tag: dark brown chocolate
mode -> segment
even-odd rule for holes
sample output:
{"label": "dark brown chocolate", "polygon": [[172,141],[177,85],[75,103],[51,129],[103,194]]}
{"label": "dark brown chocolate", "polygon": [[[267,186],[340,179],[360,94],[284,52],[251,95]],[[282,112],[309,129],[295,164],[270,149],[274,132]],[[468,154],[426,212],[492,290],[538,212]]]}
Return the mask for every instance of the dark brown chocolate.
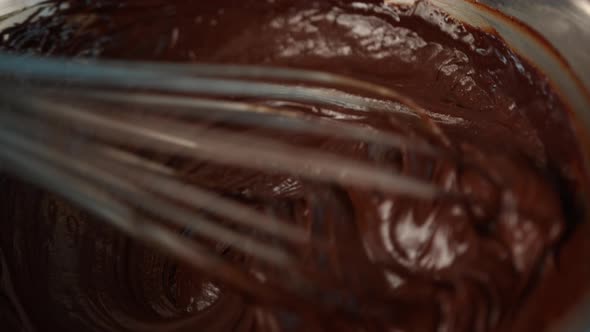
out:
{"label": "dark brown chocolate", "polygon": [[[588,231],[576,203],[581,161],[566,107],[552,90],[545,77],[512,52],[498,37],[457,23],[424,2],[408,8],[394,7],[375,1],[218,0],[214,1],[119,0],[115,1],[48,1],[55,12],[48,16],[36,16],[1,33],[0,50],[43,55],[138,60],[255,64],[314,69],[347,75],[397,89],[424,107],[451,139],[459,160],[426,158],[411,151],[392,151],[363,143],[349,142],[323,137],[303,137],[274,133],[276,137],[369,161],[468,195],[471,202],[441,200],[425,202],[374,191],[308,182],[286,175],[271,175],[205,163],[191,163],[175,160],[173,166],[183,170],[186,180],[278,215],[334,242],[327,258],[335,276],[350,281],[354,287],[378,290],[381,309],[378,314],[363,311],[372,300],[355,304],[362,318],[353,320],[335,315],[317,318],[313,305],[302,311],[273,307],[247,297],[142,246],[54,196],[12,179],[3,180],[0,196],[2,275],[0,314],[16,330],[28,327],[54,331],[415,331],[542,331],[556,322],[578,302],[590,279],[590,267],[579,262],[589,259]],[[390,114],[286,104],[282,105],[302,112],[410,135],[421,135],[411,118],[406,123]]]}

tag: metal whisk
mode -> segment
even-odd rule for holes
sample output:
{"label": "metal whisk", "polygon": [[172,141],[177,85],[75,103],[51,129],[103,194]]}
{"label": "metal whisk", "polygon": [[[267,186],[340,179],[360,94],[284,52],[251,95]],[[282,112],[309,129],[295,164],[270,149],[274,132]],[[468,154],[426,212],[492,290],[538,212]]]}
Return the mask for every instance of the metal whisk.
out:
{"label": "metal whisk", "polygon": [[[268,172],[280,172],[315,181],[350,185],[422,199],[428,199],[451,194],[434,185],[363,162],[311,148],[298,146],[266,136],[262,137],[218,126],[205,126],[203,120],[298,133],[307,133],[376,144],[395,149],[408,149],[430,156],[442,153],[448,141],[440,129],[417,104],[392,90],[373,84],[331,74],[311,71],[244,66],[101,62],[83,63],[61,60],[2,55],[0,59],[0,74],[2,81],[0,119],[0,165],[7,171],[68,199],[134,238],[147,243],[249,294],[263,294],[268,299],[277,299],[284,294],[304,302],[327,298],[323,285],[330,284],[329,279],[304,271],[282,243],[321,247],[321,241],[309,236],[304,230],[209,190],[182,181],[174,169],[150,155],[163,153]],[[353,110],[371,110],[403,113],[407,116],[417,117],[438,144],[348,123],[295,112],[283,108],[241,101],[234,98],[251,98],[340,107]],[[211,249],[172,230],[163,221],[225,244],[280,271],[285,277],[270,283],[226,261]],[[195,210],[201,210],[231,221],[238,229],[204,216]],[[263,241],[252,234],[262,234],[272,237],[275,241]]]}

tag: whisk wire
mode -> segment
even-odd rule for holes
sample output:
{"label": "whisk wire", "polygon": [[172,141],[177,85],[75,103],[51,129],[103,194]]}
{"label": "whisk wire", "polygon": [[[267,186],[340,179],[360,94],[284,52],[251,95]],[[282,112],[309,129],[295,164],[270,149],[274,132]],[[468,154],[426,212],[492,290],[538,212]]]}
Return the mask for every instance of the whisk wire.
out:
{"label": "whisk wire", "polygon": [[267,139],[240,134],[236,134],[226,130],[207,128],[194,124],[179,123],[160,118],[139,117],[130,115],[125,122],[118,118],[42,99],[27,101],[30,105],[20,110],[43,117],[54,117],[65,123],[76,123],[83,128],[89,128],[86,133],[106,140],[140,149],[148,147],[163,153],[174,153],[199,160],[208,160],[272,172],[280,171],[290,174],[295,174],[315,180],[341,183],[428,199],[443,195],[442,191],[436,186],[406,176],[395,174],[393,170],[380,168],[353,160],[306,148],[297,147]]}
{"label": "whisk wire", "polygon": [[[326,183],[333,183],[421,199],[435,199],[455,195],[425,181],[400,174],[397,170],[268,137],[206,124],[218,122],[333,137],[419,153],[429,156],[447,153],[448,139],[418,104],[391,89],[341,76],[311,71],[243,66],[148,64],[124,64],[113,62],[87,64],[54,60],[0,55],[0,77],[32,83],[25,87],[8,86],[0,95],[3,103],[0,115],[0,161],[6,165],[8,171],[65,197],[134,238],[147,243],[249,294],[280,300],[278,293],[285,292],[302,303],[341,297],[326,293],[341,285],[318,286],[330,283],[326,276],[303,269],[292,244],[322,250],[322,240],[299,227],[183,180],[182,175],[164,162],[144,157],[142,150],[164,156],[177,156],[191,160],[248,169]],[[256,100],[275,100],[342,108],[360,113],[374,111],[390,114],[418,117],[437,140],[436,144],[330,119],[304,115],[285,108],[256,103]],[[194,236],[212,239],[262,263],[271,271],[283,273],[285,277],[271,282],[230,262],[212,249],[177,231],[188,228]],[[62,83],[67,85],[70,96],[64,96]],[[327,300],[329,304],[343,309],[341,303]]]}
{"label": "whisk wire", "polygon": [[401,103],[407,107],[408,113],[418,116],[430,131],[446,146],[450,146],[448,138],[436,123],[431,118],[426,110],[413,100],[392,89],[371,83],[334,74],[308,70],[264,67],[256,66],[236,66],[208,64],[194,64],[186,65],[139,62],[134,63],[107,61],[84,63],[52,59],[1,54],[0,59],[0,74],[7,76],[45,81],[71,82],[79,85],[104,86],[115,88],[140,88],[177,93],[197,93],[221,96],[268,98],[278,97],[298,101],[349,108],[361,111],[369,110],[395,112],[399,111],[399,104],[345,93],[333,88],[314,88],[228,79],[232,77],[262,79],[277,79],[298,82],[308,82],[355,89]]}
{"label": "whisk wire", "polygon": [[[41,145],[3,126],[9,122],[3,121],[0,131],[0,143],[4,148],[0,154],[0,159],[9,165],[9,170],[51,191],[62,195],[135,238],[153,246],[185,262],[251,294],[263,294],[272,300],[281,298],[278,293],[273,294],[269,289],[288,291],[299,301],[310,301],[304,297],[313,294],[312,289],[320,289],[301,276],[286,253],[277,248],[271,248],[238,235],[231,235],[226,231],[215,229],[214,224],[207,224],[198,216],[193,215],[177,206],[172,206],[161,200],[151,199],[140,191],[132,191],[131,185],[122,181],[123,179],[99,172],[97,167],[93,167],[82,159],[72,162],[68,156],[53,148]],[[225,238],[236,249],[250,254],[284,269],[284,278],[271,287],[262,284],[259,280],[231,264],[207,248],[162,225],[156,219],[132,211],[126,202],[130,202],[181,226],[188,227],[195,232],[206,234],[211,232],[212,237],[219,239]],[[115,198],[122,193],[125,200]],[[99,184],[105,185],[102,189]]]}
{"label": "whisk wire", "polygon": [[300,113],[263,105],[249,103],[224,101],[193,97],[173,96],[166,96],[155,94],[103,91],[90,91],[80,90],[76,92],[76,96],[93,100],[121,105],[140,106],[144,109],[149,108],[150,113],[163,113],[187,116],[200,119],[219,119],[225,122],[259,126],[274,129],[282,129],[297,132],[309,133],[350,140],[357,140],[395,148],[411,148],[415,151],[429,155],[440,155],[442,151],[423,141],[376,130],[372,128],[349,124],[318,117],[305,116]]}
{"label": "whisk wire", "polygon": [[147,219],[141,219],[123,204],[111,198],[108,193],[97,188],[93,185],[55,167],[39,158],[27,154],[18,146],[12,147],[10,141],[14,139],[4,132],[0,132],[0,137],[3,147],[0,151],[1,160],[6,163],[10,171],[51,191],[59,194],[83,207],[88,211],[117,228],[137,239],[151,245],[200,270],[206,271],[211,275],[237,287],[242,290],[256,294],[259,290],[264,294],[268,293],[268,289],[264,287],[256,287],[258,284],[255,279],[247,275],[239,269],[233,267],[225,261],[194,241],[190,241],[162,226],[158,226],[155,222]]}
{"label": "whisk wire", "polygon": [[[122,195],[124,199],[150,213],[176,224],[181,227],[187,227],[210,238],[217,239],[235,247],[239,250],[279,266],[287,266],[293,263],[288,256],[278,248],[265,245],[254,239],[229,230],[220,224],[181,206],[176,206],[167,200],[151,195],[149,191],[143,190],[126,179],[133,171],[126,171],[124,167],[113,162],[109,162],[99,155],[90,158],[82,151],[74,151],[76,158],[72,158],[54,147],[33,142],[21,137],[19,148],[41,157],[61,167],[86,178],[94,183],[103,185],[109,189]],[[154,187],[164,188],[165,183],[153,177],[147,180],[142,180],[144,184],[155,184]],[[31,124],[24,123],[21,127],[35,128]],[[3,123],[8,123],[7,119],[3,118]],[[101,152],[98,148],[92,153]],[[183,199],[175,194],[174,198]],[[43,128],[46,134],[49,128]],[[189,204],[194,205],[189,199]]]}

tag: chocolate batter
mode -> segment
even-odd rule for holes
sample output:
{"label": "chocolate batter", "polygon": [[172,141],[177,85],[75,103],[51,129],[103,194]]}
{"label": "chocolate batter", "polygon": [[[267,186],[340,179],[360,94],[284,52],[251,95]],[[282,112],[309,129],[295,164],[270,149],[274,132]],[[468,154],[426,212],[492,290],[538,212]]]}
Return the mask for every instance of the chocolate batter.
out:
{"label": "chocolate batter", "polygon": [[[1,252],[0,318],[11,330],[92,331],[540,331],[549,328],[575,305],[586,289],[590,268],[582,262],[590,257],[590,247],[584,240],[589,231],[576,200],[583,180],[581,162],[567,109],[542,75],[511,51],[497,36],[456,23],[423,1],[409,7],[396,7],[377,1],[218,0],[214,1],[166,0],[50,1],[43,7],[52,9],[0,33],[1,51],[55,56],[164,61],[254,64],[314,69],[347,75],[394,88],[422,105],[450,139],[457,160],[428,158],[410,151],[396,151],[360,142],[345,142],[331,138],[274,133],[274,137],[369,161],[468,195],[470,202],[441,200],[426,202],[374,191],[309,182],[283,174],[265,174],[208,163],[189,163],[172,157],[169,164],[183,171],[185,179],[301,225],[331,241],[327,263],[335,278],[348,281],[353,288],[372,290],[375,296],[354,304],[361,317],[317,316],[314,306],[299,311],[265,304],[263,299],[248,297],[137,243],[56,197],[8,177],[0,178]],[[381,112],[364,112],[272,101],[272,105],[412,136],[423,135],[415,119]],[[234,255],[232,249],[216,244],[220,254]],[[248,258],[236,255],[236,264],[249,264]],[[367,309],[379,303],[378,313]]]}

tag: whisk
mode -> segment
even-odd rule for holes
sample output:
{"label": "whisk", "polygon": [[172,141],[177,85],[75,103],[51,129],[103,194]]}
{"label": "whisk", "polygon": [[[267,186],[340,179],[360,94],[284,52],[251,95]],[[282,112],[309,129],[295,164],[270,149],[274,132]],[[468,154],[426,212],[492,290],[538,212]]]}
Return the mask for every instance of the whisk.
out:
{"label": "whisk", "polygon": [[[97,62],[86,63],[54,59],[0,55],[0,74],[3,78],[0,117],[0,164],[4,170],[66,198],[135,239],[142,241],[248,294],[261,296],[272,301],[286,295],[302,304],[317,300],[342,309],[342,300],[329,277],[305,271],[284,244],[321,247],[322,243],[302,229],[203,187],[183,181],[175,169],[149,155],[163,153],[267,172],[279,172],[323,183],[335,183],[393,193],[419,199],[432,199],[454,195],[432,184],[367,163],[317,149],[299,146],[269,137],[203,124],[204,120],[239,126],[250,126],[295,133],[305,133],[367,143],[434,156],[447,153],[448,140],[424,109],[411,100],[388,88],[350,78],[315,71],[234,65]],[[288,109],[245,101],[245,98],[286,101],[363,111],[390,112],[418,118],[435,143],[362,126],[292,111]],[[167,224],[190,230],[194,234],[223,243],[280,271],[282,277],[272,281],[265,280],[227,261],[212,249],[171,229]],[[232,222],[235,228],[205,216],[199,210]],[[274,241],[263,241],[257,234],[269,235]]]}

